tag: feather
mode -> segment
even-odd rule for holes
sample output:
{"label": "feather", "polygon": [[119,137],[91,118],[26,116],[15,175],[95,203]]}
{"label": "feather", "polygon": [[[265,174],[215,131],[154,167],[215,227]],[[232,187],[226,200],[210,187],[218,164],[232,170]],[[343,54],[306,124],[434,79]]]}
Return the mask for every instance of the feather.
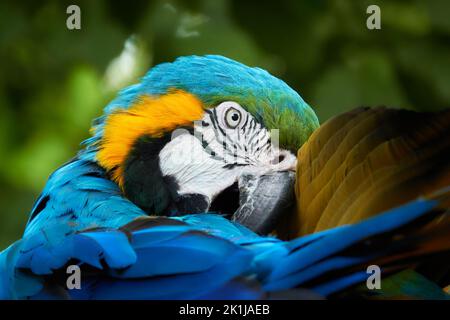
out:
{"label": "feather", "polygon": [[298,153],[297,182],[296,186],[297,204],[297,215],[287,221],[284,232],[291,236],[306,234],[360,221],[373,215],[408,202],[450,185],[450,141],[447,137],[450,133],[450,110],[434,113],[419,113],[410,111],[379,108],[373,109],[360,109],[340,115],[330,120],[318,129],[302,147]]}
{"label": "feather", "polygon": [[[439,241],[448,234],[449,215],[440,206],[449,195],[444,191],[429,199],[419,199],[356,224],[344,226],[305,236],[289,242],[284,242],[272,237],[262,237],[220,216],[205,214],[174,218],[156,217],[141,217],[118,229],[100,228],[68,234],[61,239],[35,236],[22,239],[16,246],[14,261],[10,261],[8,274],[11,278],[2,287],[15,287],[16,296],[42,299],[69,296],[74,299],[153,299],[240,298],[260,298],[281,295],[283,291],[298,288],[308,288],[320,295],[327,296],[338,293],[367,279],[366,266],[377,262],[386,274],[402,265],[416,263],[429,254],[450,251],[450,242]],[[81,290],[65,290],[58,276],[69,262],[80,265],[83,276]],[[14,278],[13,268],[19,268],[41,281],[22,289],[13,283],[28,283],[22,279]],[[8,255],[7,251],[1,254],[2,260]],[[253,279],[252,286],[247,283],[248,279]],[[46,274],[45,278],[37,277]]]}

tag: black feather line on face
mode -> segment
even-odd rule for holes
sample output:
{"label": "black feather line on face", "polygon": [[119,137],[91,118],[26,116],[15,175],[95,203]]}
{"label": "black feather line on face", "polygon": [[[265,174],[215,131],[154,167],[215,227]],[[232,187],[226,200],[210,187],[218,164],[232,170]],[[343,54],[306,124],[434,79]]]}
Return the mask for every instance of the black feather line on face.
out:
{"label": "black feather line on face", "polygon": [[[270,134],[266,137],[265,135],[261,136],[267,129],[262,121],[258,116],[254,116],[249,113],[247,113],[243,124],[236,128],[237,141],[233,140],[221,124],[217,110],[215,108],[205,110],[210,122],[203,120],[201,126],[212,125],[213,132],[217,143],[222,146],[224,155],[220,156],[218,152],[215,152],[208,141],[204,141],[202,134],[196,134],[196,137],[201,141],[203,149],[215,159],[218,160],[224,160],[225,154],[233,156],[235,161],[222,167],[232,169],[237,166],[245,166],[255,161],[251,159],[246,155],[242,156],[236,151],[240,150],[246,154],[247,152],[256,153],[257,157],[261,152],[270,150],[271,144]],[[247,164],[239,163],[238,158],[246,162]]]}
{"label": "black feather line on face", "polygon": [[128,156],[125,164],[124,177],[124,191],[126,196],[134,203],[149,214],[162,215],[177,196],[178,185],[174,178],[169,176],[163,176],[159,164],[159,154],[163,147],[171,140],[171,133],[167,133],[160,137],[153,137],[146,135],[138,138]]}
{"label": "black feather line on face", "polygon": [[[216,152],[209,147],[209,143],[205,139],[203,134],[198,132],[193,132],[192,135],[200,141],[202,146],[206,153],[208,153],[213,159],[221,161],[224,161],[224,158],[221,157],[216,154]],[[215,136],[217,140],[217,141],[221,142],[222,141],[224,149],[226,150],[227,146],[225,142],[221,140],[217,133],[217,127],[218,125],[217,120],[214,116],[213,112],[210,110],[206,110],[204,111],[208,114],[212,124],[215,130],[214,131]],[[209,126],[209,123],[202,121],[202,126],[207,127]]]}
{"label": "black feather line on face", "polygon": [[[175,178],[171,176],[163,176],[161,171],[159,154],[166,144],[170,142],[172,133],[168,132],[161,137],[153,137],[145,135],[137,139],[133,146],[125,164],[124,177],[124,192],[127,198],[138,206],[149,215],[167,215],[171,216],[192,213],[204,212],[208,208],[208,203],[204,196],[195,194],[181,195],[178,194],[179,186]],[[194,135],[194,131],[192,127],[184,127],[181,129],[187,129],[189,134]]]}

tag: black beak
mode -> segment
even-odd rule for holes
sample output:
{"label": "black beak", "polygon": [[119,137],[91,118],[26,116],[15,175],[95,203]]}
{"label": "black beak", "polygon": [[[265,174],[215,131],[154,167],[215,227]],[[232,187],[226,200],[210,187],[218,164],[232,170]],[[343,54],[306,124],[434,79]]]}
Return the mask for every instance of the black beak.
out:
{"label": "black beak", "polygon": [[239,207],[231,219],[247,227],[258,234],[267,234],[273,231],[282,215],[289,212],[294,203],[294,189],[295,173],[291,171],[283,171],[261,176],[245,175],[241,176],[238,181],[239,193]]}

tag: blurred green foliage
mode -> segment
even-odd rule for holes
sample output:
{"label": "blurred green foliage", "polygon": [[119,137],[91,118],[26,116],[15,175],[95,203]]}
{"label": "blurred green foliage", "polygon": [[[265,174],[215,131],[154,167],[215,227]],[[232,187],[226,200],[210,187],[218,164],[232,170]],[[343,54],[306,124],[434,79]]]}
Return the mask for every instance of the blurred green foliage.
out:
{"label": "blurred green foliage", "polygon": [[[87,137],[91,120],[100,114],[103,107],[118,89],[136,81],[153,65],[188,54],[221,54],[248,64],[265,68],[290,84],[313,106],[322,122],[331,116],[361,105],[382,105],[419,110],[435,110],[450,106],[450,2],[445,0],[423,1],[280,1],[199,0],[195,1],[52,1],[1,1],[0,6],[0,202],[0,249],[19,237],[26,223],[28,212],[50,173],[58,166],[74,156],[82,140]],[[366,7],[377,3],[381,9],[382,30],[367,30],[366,25]],[[81,7],[81,30],[67,30],[66,25],[66,9],[72,3]]]}

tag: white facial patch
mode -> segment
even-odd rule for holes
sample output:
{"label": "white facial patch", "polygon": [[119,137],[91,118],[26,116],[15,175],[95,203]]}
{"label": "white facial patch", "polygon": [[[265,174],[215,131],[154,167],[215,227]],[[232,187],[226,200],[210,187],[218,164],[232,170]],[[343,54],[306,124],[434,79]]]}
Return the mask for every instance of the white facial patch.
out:
{"label": "white facial patch", "polygon": [[179,135],[166,144],[160,153],[160,166],[163,176],[169,175],[175,178],[179,186],[178,192],[180,195],[185,194],[201,194],[207,197],[210,204],[215,196],[223,190],[233,184],[239,176],[242,169],[241,167],[229,168],[224,167],[224,163],[220,160],[218,160],[208,154],[203,148],[201,142],[191,134],[187,133]]}
{"label": "white facial patch", "polygon": [[178,194],[201,194],[207,197],[210,203],[214,200],[215,196],[238,180],[240,176],[244,174],[261,175],[278,171],[295,170],[296,164],[296,158],[290,151],[278,149],[278,134],[270,132],[248,112],[235,102],[230,101],[219,104],[216,108],[206,110],[203,119],[195,123],[193,134],[183,129],[176,130],[172,135],[171,141],[165,145],[160,154],[160,166],[163,176],[169,175],[176,179],[179,187]]}

